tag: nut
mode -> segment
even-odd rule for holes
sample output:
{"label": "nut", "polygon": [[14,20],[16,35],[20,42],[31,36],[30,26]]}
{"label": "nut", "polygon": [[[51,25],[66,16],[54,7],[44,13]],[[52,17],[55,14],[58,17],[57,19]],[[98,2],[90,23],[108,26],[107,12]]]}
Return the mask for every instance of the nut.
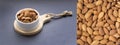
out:
{"label": "nut", "polygon": [[117,32],[116,34],[112,35],[116,38],[119,38],[120,36]]}
{"label": "nut", "polygon": [[109,40],[110,40],[114,42],[118,40],[115,38],[116,37],[111,36],[110,35]]}
{"label": "nut", "polygon": [[37,13],[35,11],[31,10],[23,10],[17,15],[18,19],[19,21],[20,19],[20,21],[25,23],[29,23],[37,19],[38,17]]}
{"label": "nut", "polygon": [[95,31],[94,30],[93,35],[99,35],[99,31]]}
{"label": "nut", "polygon": [[117,21],[120,22],[120,18],[117,18]]}
{"label": "nut", "polygon": [[105,34],[103,29],[101,28],[99,28],[99,33],[100,35],[104,35]]}
{"label": "nut", "polygon": [[[81,32],[77,32],[77,40],[81,40],[82,44],[79,45],[82,45],[119,45],[120,43],[120,25],[119,27],[120,23],[119,25],[120,19],[120,1],[118,0],[78,0],[77,7],[77,26],[78,26],[77,30]],[[21,18],[21,17],[22,16],[18,17]],[[80,44],[78,42],[78,45]],[[79,7],[78,5],[79,3]]]}
{"label": "nut", "polygon": [[85,24],[83,24],[82,27],[83,31],[84,31],[88,30],[85,28],[87,28]]}
{"label": "nut", "polygon": [[105,34],[109,34],[109,30],[107,28],[103,28],[103,29],[105,33]]}
{"label": "nut", "polygon": [[115,25],[117,29],[120,27],[119,24],[120,26],[119,21],[118,23],[117,21]]}
{"label": "nut", "polygon": [[90,27],[87,27],[87,32],[92,35],[93,31]]}
{"label": "nut", "polygon": [[109,35],[104,35],[104,39],[108,39],[109,37]]}
{"label": "nut", "polygon": [[108,45],[115,45],[113,41],[112,43],[111,41],[106,44]]}
{"label": "nut", "polygon": [[103,17],[104,16],[104,12],[100,12],[98,18],[99,19]]}
{"label": "nut", "polygon": [[102,4],[102,0],[99,0],[95,3],[97,6]]}
{"label": "nut", "polygon": [[81,36],[81,40],[84,40],[82,41],[87,42],[87,38],[85,36]]}
{"label": "nut", "polygon": [[87,37],[87,41],[90,45],[92,43],[92,39],[89,37]]}
{"label": "nut", "polygon": [[99,42],[102,44],[106,44],[108,40],[106,39],[104,39]]}
{"label": "nut", "polygon": [[104,25],[104,22],[99,22],[95,25],[98,27],[100,27]]}
{"label": "nut", "polygon": [[98,42],[100,41],[96,40],[92,42],[91,45],[98,45],[100,43]]}
{"label": "nut", "polygon": [[103,38],[103,36],[95,36],[94,39],[97,40],[102,40]]}
{"label": "nut", "polygon": [[110,35],[113,35],[118,32],[115,30],[110,30]]}
{"label": "nut", "polygon": [[88,19],[92,14],[93,10],[89,10],[85,15],[85,18]]}
{"label": "nut", "polygon": [[84,42],[80,39],[78,39],[77,42],[77,44],[84,45]]}
{"label": "nut", "polygon": [[94,4],[90,3],[85,6],[88,8],[94,8],[96,6]]}

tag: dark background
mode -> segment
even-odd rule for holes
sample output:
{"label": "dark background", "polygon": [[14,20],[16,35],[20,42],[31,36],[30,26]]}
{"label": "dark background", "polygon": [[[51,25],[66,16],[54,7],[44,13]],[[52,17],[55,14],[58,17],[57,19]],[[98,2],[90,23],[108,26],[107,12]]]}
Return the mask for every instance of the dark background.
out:
{"label": "dark background", "polygon": [[[76,5],[77,1],[75,0],[0,0],[0,45],[76,45]],[[61,18],[62,19],[53,20],[50,22],[44,25],[44,26],[41,32],[37,35],[30,37],[22,36],[15,32],[14,33],[14,29],[13,24],[15,19],[15,15],[18,10],[22,9],[24,8],[33,8],[37,10],[40,14],[41,15],[47,13],[60,13],[65,10],[69,10],[73,11],[73,16],[69,17]]]}

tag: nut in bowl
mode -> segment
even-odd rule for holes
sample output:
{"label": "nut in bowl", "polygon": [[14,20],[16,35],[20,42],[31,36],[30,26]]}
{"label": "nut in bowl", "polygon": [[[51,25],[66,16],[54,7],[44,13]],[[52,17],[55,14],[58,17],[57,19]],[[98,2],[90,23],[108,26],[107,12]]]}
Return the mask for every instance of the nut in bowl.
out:
{"label": "nut in bowl", "polygon": [[17,16],[18,20],[24,23],[30,23],[34,21],[38,18],[38,14],[33,10],[22,10]]}

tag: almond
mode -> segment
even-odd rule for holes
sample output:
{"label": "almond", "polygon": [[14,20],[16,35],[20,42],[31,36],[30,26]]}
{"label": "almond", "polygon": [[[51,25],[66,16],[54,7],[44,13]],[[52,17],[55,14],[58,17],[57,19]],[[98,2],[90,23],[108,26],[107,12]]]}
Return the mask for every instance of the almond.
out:
{"label": "almond", "polygon": [[88,0],[82,0],[85,2],[83,3],[88,3]]}
{"label": "almond", "polygon": [[116,43],[116,45],[119,45],[120,43],[120,39],[118,39]]}
{"label": "almond", "polygon": [[115,45],[114,42],[110,41],[106,44],[109,45]]}
{"label": "almond", "polygon": [[111,24],[115,24],[114,23],[113,21],[108,19],[107,22],[107,23]]}
{"label": "almond", "polygon": [[110,27],[114,30],[116,28],[115,25],[111,24]]}
{"label": "almond", "polygon": [[117,29],[120,27],[119,24],[120,26],[119,21],[118,23],[117,21],[115,25]]}
{"label": "almond", "polygon": [[96,40],[92,42],[91,45],[98,45],[100,43],[98,42],[100,41]]}
{"label": "almond", "polygon": [[109,9],[111,7],[111,3],[108,3],[107,5],[107,9]]}
{"label": "almond", "polygon": [[84,36],[88,36],[90,35],[86,32],[82,32],[82,35]]}
{"label": "almond", "polygon": [[83,33],[79,30],[77,30],[77,35],[81,35]]}
{"label": "almond", "polygon": [[92,15],[93,11],[92,9],[90,10],[85,14],[85,18],[87,19]]}
{"label": "almond", "polygon": [[118,32],[115,30],[110,30],[110,35],[113,35]]}
{"label": "almond", "polygon": [[99,15],[94,15],[93,17],[93,21],[97,20],[98,16]]}
{"label": "almond", "polygon": [[99,14],[100,13],[102,9],[102,7],[101,6],[97,6],[97,10]]}
{"label": "almond", "polygon": [[86,8],[85,6],[82,11],[82,14],[85,14],[88,10],[87,6]]}
{"label": "almond", "polygon": [[116,37],[111,36],[110,35],[109,40],[110,40],[114,42],[118,40],[115,38]]}
{"label": "almond", "polygon": [[84,42],[80,39],[78,39],[77,42],[77,44],[84,45]]}
{"label": "almond", "polygon": [[104,27],[108,27],[109,25],[110,24],[106,23],[105,22]]}
{"label": "almond", "polygon": [[78,26],[79,30],[82,30],[82,23],[78,23]]}
{"label": "almond", "polygon": [[92,43],[92,39],[89,37],[87,37],[87,41],[90,45]]}
{"label": "almond", "polygon": [[[95,27],[97,22],[95,20],[92,25],[92,29],[93,28]],[[98,23],[98,25],[99,25],[99,24]]]}
{"label": "almond", "polygon": [[116,18],[118,16],[118,12],[119,11],[115,10],[114,9],[113,14]]}
{"label": "almond", "polygon": [[107,11],[107,8],[104,6],[102,6],[102,11],[105,12]]}
{"label": "almond", "polygon": [[117,18],[117,22],[120,22],[120,18]]}
{"label": "almond", "polygon": [[120,17],[120,8],[118,11],[118,17]]}
{"label": "almond", "polygon": [[113,0],[106,0],[109,2],[113,2]]}
{"label": "almond", "polygon": [[109,39],[109,35],[104,35],[104,39]]}
{"label": "almond", "polygon": [[104,22],[99,22],[95,25],[98,27],[100,27],[104,25]]}
{"label": "almond", "polygon": [[117,32],[116,34],[112,35],[116,38],[119,38],[120,36]]}
{"label": "almond", "polygon": [[103,29],[105,33],[105,34],[109,34],[109,30],[107,28],[103,28]]}
{"label": "almond", "polygon": [[82,41],[87,42],[87,38],[85,36],[81,36],[81,40],[84,40]]}
{"label": "almond", "polygon": [[113,10],[111,9],[109,10],[108,11],[108,15],[112,21],[116,21],[116,20],[115,16],[112,15]]}
{"label": "almond", "polygon": [[103,38],[103,36],[95,36],[94,39],[97,40],[102,40]]}
{"label": "almond", "polygon": [[87,28],[85,24],[82,25],[82,30],[85,31],[87,30]]}
{"label": "almond", "polygon": [[90,3],[85,6],[88,8],[94,8],[96,6],[92,3]]}
{"label": "almond", "polygon": [[120,5],[118,4],[114,6],[118,7],[116,8],[120,8]]}
{"label": "almond", "polygon": [[100,19],[104,16],[104,12],[100,12],[98,18],[99,19]]}
{"label": "almond", "polygon": [[82,3],[78,3],[77,6],[80,8],[78,9],[83,9],[83,4]]}
{"label": "almond", "polygon": [[97,6],[102,4],[102,0],[99,0],[95,3]]}
{"label": "almond", "polygon": [[118,34],[120,34],[120,28],[117,29]]}
{"label": "almond", "polygon": [[99,33],[100,35],[104,35],[105,34],[103,29],[101,28],[99,28]]}
{"label": "almond", "polygon": [[78,0],[78,3],[83,3],[83,0]]}
{"label": "almond", "polygon": [[87,32],[92,35],[93,31],[90,27],[87,27]]}
{"label": "almond", "polygon": [[108,39],[107,41],[107,39],[104,39],[99,42],[102,44],[107,44]]}
{"label": "almond", "polygon": [[94,30],[93,35],[99,35],[99,31],[95,31]]}
{"label": "almond", "polygon": [[94,21],[88,21],[87,26],[91,26],[93,22]]}

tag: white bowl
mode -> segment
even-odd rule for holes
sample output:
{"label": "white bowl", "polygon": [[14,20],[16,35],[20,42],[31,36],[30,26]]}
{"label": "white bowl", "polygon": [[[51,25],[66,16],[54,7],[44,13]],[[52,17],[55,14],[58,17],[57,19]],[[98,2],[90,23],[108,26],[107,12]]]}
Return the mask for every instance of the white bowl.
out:
{"label": "white bowl", "polygon": [[[30,31],[36,29],[38,25],[40,16],[39,15],[38,11],[34,9],[30,8],[26,8],[22,9],[17,12],[15,17],[17,22],[17,26],[22,30],[26,31]],[[29,23],[25,23],[19,20],[18,19],[17,15],[22,11],[24,10],[33,10],[38,14],[38,18],[36,20]]]}

